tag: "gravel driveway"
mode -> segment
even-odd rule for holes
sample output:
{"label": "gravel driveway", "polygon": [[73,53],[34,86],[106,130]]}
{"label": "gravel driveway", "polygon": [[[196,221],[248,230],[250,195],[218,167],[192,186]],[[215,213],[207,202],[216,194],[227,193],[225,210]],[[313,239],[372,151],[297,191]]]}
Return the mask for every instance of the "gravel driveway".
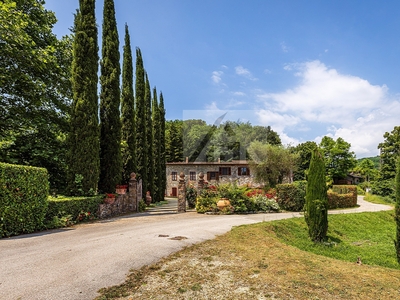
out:
{"label": "gravel driveway", "polygon": [[[177,200],[172,200],[170,206],[144,213],[130,215],[73,227],[8,238],[0,239],[0,299],[22,299],[69,300],[92,299],[97,296],[97,292],[100,288],[123,283],[130,269],[153,263],[160,259],[189,245],[206,240],[227,232],[234,226],[295,217],[299,217],[300,213],[281,213],[238,215],[206,215],[189,212],[178,214],[173,211]],[[333,211],[329,213],[350,213],[368,211],[376,211],[392,209],[390,206],[367,203],[359,196],[358,203],[360,208]]]}

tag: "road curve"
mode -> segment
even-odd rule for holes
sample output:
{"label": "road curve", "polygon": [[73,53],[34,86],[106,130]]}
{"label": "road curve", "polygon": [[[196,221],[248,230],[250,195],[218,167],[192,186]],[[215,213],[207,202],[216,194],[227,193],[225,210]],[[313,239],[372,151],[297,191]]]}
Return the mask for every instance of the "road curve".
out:
{"label": "road curve", "polygon": [[[92,299],[97,296],[100,288],[119,284],[124,282],[129,271],[155,262],[164,257],[189,245],[213,238],[227,232],[234,226],[302,216],[298,213],[284,213],[233,215],[205,215],[192,212],[177,214],[174,208],[176,201],[168,206],[144,213],[130,215],[64,229],[54,230],[8,238],[0,239],[0,299],[59,300],[75,300]],[[334,214],[389,210],[390,206],[369,203],[358,197],[359,208],[329,211]],[[170,239],[175,237],[184,237],[187,239]]]}

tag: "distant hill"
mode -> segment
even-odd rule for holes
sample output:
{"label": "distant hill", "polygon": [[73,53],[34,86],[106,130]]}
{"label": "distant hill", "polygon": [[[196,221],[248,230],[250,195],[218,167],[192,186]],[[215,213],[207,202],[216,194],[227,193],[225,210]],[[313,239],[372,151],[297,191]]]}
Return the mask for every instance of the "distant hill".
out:
{"label": "distant hill", "polygon": [[357,160],[358,162],[358,163],[362,161],[362,160],[369,159],[374,162],[374,167],[377,169],[379,169],[380,165],[380,157],[379,155],[374,157],[370,157],[362,158]]}

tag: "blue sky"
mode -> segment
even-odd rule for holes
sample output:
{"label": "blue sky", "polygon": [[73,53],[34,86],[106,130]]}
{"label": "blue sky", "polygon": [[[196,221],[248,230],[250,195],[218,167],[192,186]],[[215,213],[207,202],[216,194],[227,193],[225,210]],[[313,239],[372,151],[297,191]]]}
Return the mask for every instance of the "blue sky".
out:
{"label": "blue sky", "polygon": [[[131,47],[140,47],[151,85],[163,92],[168,119],[201,118],[211,123],[227,111],[225,119],[247,121],[254,125],[269,125],[278,132],[284,143],[294,145],[307,141],[320,141],[323,136],[340,137],[350,143],[358,158],[379,155],[377,145],[384,140],[382,135],[400,124],[400,17],[400,1],[344,0],[319,1],[313,0],[249,0],[115,0],[116,14],[119,31],[121,49],[124,41],[124,23],[128,24],[131,37]],[[73,14],[80,4],[78,0],[46,0],[46,8],[55,12],[58,21],[53,30],[59,36],[68,34],[73,22]],[[101,34],[103,0],[96,1],[97,22],[99,26],[99,39]]]}

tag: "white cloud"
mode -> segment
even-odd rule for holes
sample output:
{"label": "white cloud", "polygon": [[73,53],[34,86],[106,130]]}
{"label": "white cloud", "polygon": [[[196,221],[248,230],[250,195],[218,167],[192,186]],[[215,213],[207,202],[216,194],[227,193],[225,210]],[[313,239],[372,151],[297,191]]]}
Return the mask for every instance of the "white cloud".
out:
{"label": "white cloud", "polygon": [[237,66],[236,68],[235,66],[235,71],[237,75],[244,76],[246,78],[254,81],[258,79],[256,78],[255,78],[249,70],[241,66]]}
{"label": "white cloud", "polygon": [[285,53],[289,52],[289,48],[287,46],[285,42],[281,42],[280,46],[281,46],[282,51]]}
{"label": "white cloud", "polygon": [[[293,129],[308,127],[307,123],[320,124],[320,128],[331,128],[326,132],[334,138],[341,137],[352,145],[352,150],[356,152],[357,156],[373,156],[378,154],[377,145],[383,141],[383,134],[399,124],[398,117],[400,110],[400,102],[396,99],[391,99],[386,86],[373,85],[366,80],[355,76],[341,74],[336,70],[328,67],[318,60],[299,64],[286,65],[284,70],[295,71],[294,75],[300,77],[299,85],[280,93],[264,93],[257,96],[263,101],[265,109],[259,112],[260,121],[264,121],[289,141],[288,131],[295,131],[301,135],[300,131]],[[300,136],[292,140],[302,140]],[[316,139],[322,138],[317,136]]]}
{"label": "white cloud", "polygon": [[243,92],[233,92],[233,95],[236,96],[245,96],[247,95]]}
{"label": "white cloud", "polygon": [[213,71],[212,74],[211,78],[212,80],[215,84],[219,84],[221,82],[222,78],[221,78],[224,73],[221,71]]}
{"label": "white cloud", "polygon": [[264,69],[264,74],[272,74],[272,71],[268,69]]}

